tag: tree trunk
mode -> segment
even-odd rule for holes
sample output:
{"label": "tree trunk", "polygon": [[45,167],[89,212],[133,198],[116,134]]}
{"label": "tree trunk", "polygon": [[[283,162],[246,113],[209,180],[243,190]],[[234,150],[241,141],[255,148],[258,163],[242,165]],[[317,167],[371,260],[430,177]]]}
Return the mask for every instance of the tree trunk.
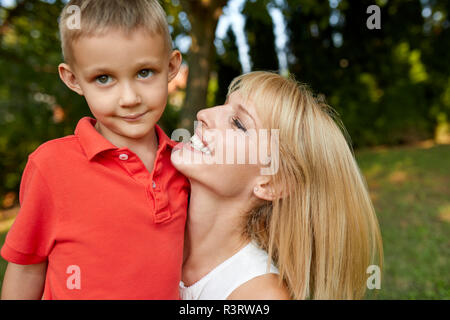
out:
{"label": "tree trunk", "polygon": [[215,48],[214,44],[216,27],[223,8],[226,4],[228,0],[181,0],[182,7],[187,14],[191,25],[190,35],[192,40],[191,46],[187,58],[189,68],[189,72],[184,105],[181,112],[181,126],[189,130],[193,130],[193,122],[196,118],[197,112],[206,107],[206,101],[208,85],[210,77],[211,66],[213,62]]}

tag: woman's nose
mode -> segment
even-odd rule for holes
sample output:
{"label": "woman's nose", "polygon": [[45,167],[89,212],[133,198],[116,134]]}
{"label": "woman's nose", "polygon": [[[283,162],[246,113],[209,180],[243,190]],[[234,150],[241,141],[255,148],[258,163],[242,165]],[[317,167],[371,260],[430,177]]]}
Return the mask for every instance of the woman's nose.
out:
{"label": "woman's nose", "polygon": [[208,126],[209,122],[208,118],[208,114],[207,109],[203,109],[198,112],[196,117],[198,122],[202,123],[204,126]]}
{"label": "woman's nose", "polygon": [[219,126],[220,120],[225,118],[225,114],[224,113],[225,111],[224,106],[215,106],[217,107],[212,107],[200,110],[197,114],[197,120],[202,123],[207,128],[216,128]]}

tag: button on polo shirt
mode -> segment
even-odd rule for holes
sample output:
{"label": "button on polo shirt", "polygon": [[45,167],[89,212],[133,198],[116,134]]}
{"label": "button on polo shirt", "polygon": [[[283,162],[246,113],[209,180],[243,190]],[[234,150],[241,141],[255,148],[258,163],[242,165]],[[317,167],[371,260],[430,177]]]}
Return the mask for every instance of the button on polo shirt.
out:
{"label": "button on polo shirt", "polygon": [[95,130],[96,119],[86,117],[80,120],[73,135],[47,142],[30,155],[22,177],[20,193],[21,209],[7,237],[1,253],[6,260],[19,264],[32,264],[48,261],[44,292],[44,299],[179,299],[178,289],[181,273],[184,231],[190,186],[186,178],[174,168],[170,160],[171,151],[176,143],[168,138],[159,126],[154,126],[159,140],[153,171],[149,172],[137,155],[127,148],[117,148]]}

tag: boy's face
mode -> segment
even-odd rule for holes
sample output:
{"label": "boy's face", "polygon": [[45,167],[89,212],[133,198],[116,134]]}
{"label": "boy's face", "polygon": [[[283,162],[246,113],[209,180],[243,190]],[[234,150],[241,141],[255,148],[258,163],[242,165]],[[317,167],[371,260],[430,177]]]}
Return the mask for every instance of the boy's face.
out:
{"label": "boy's face", "polygon": [[175,51],[169,54],[164,44],[163,36],[156,34],[149,34],[141,27],[127,36],[119,30],[109,30],[103,35],[88,37],[80,37],[72,46],[74,61],[71,66],[63,63],[59,67],[60,77],[71,89],[84,96],[94,117],[98,120],[97,124],[99,131],[112,140],[125,142],[130,139],[134,140],[144,138],[150,133],[161,116],[166,105],[168,93],[168,84],[177,74],[181,61],[181,56],[179,52]]}

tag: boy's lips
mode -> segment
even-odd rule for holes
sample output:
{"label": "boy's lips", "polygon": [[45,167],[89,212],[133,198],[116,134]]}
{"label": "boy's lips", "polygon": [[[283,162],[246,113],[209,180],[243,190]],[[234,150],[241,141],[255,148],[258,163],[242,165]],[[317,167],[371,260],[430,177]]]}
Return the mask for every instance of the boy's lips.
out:
{"label": "boy's lips", "polygon": [[121,118],[127,121],[135,121],[137,120],[147,113],[147,110],[146,112],[140,113],[131,114],[126,116],[121,116]]}

